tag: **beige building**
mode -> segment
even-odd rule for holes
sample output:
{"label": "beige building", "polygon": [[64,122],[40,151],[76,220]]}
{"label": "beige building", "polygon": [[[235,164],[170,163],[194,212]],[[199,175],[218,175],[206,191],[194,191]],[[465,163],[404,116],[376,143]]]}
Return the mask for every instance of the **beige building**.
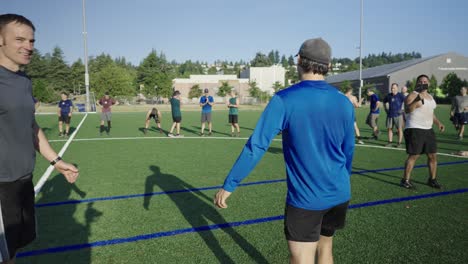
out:
{"label": "beige building", "polygon": [[179,90],[181,92],[181,96],[182,102],[187,103],[198,103],[198,98],[189,99],[189,93],[192,87],[198,84],[201,90],[209,89],[209,93],[214,99],[216,103],[221,103],[226,101],[226,98],[221,97],[217,95],[219,88],[223,82],[227,82],[237,93],[241,102],[242,103],[249,99],[249,79],[240,79],[235,75],[190,75],[189,79],[185,78],[177,78],[173,80],[173,86],[175,90]]}
{"label": "beige building", "polygon": [[278,65],[274,65],[270,67],[251,67],[246,69],[239,74],[241,78],[249,79],[251,82],[256,81],[257,85],[262,91],[267,91],[271,96],[274,92],[273,86],[275,82],[279,82],[284,87],[285,76],[286,72],[283,66]]}

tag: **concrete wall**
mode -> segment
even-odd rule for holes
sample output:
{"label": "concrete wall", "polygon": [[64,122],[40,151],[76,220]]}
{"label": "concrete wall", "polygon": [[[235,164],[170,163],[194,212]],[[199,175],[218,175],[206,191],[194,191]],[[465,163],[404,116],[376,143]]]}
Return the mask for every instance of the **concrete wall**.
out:
{"label": "concrete wall", "polygon": [[284,87],[285,74],[285,70],[282,66],[274,65],[270,67],[251,67],[245,70],[240,73],[240,77],[248,79],[252,82],[255,81],[257,85],[262,91],[266,91],[272,94],[274,93],[273,84],[278,81]]}
{"label": "concrete wall", "polygon": [[222,103],[226,101],[226,98],[216,95],[219,89],[223,82],[228,82],[238,94],[239,98],[242,102],[246,100],[249,96],[249,79],[240,79],[235,75],[191,75],[189,79],[177,78],[173,80],[173,86],[175,90],[179,90],[181,92],[181,96],[182,102],[187,103],[198,103],[200,98],[195,98],[191,99],[188,97],[191,88],[195,85],[199,84],[200,90],[209,89],[209,93],[214,99],[216,103]]}

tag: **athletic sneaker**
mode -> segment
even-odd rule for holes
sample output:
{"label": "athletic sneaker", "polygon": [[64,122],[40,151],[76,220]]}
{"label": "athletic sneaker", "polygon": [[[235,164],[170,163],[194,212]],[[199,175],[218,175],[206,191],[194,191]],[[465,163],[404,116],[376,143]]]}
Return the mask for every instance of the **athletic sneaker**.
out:
{"label": "athletic sneaker", "polygon": [[405,188],[408,189],[416,189],[416,187],[408,180],[402,179],[400,183],[400,186]]}
{"label": "athletic sneaker", "polygon": [[433,179],[429,178],[427,184],[431,187],[437,189],[441,189],[442,186],[438,183],[436,179]]}
{"label": "athletic sneaker", "polygon": [[358,140],[357,143],[363,145],[364,143],[362,140]]}
{"label": "athletic sneaker", "polygon": [[69,138],[69,134],[67,133],[65,134],[64,135],[65,138]]}
{"label": "athletic sneaker", "polygon": [[63,133],[61,131],[59,134],[59,137],[63,137]]}
{"label": "athletic sneaker", "polygon": [[180,137],[184,137],[184,135],[180,134],[176,134],[175,137],[180,138]]}
{"label": "athletic sneaker", "polygon": [[401,143],[399,143],[394,147],[399,148],[401,148],[401,146],[402,148]]}
{"label": "athletic sneaker", "polygon": [[144,132],[145,136],[147,133],[147,129],[145,128],[143,132]]}
{"label": "athletic sneaker", "polygon": [[206,135],[203,133],[198,134],[202,137],[204,137]]}
{"label": "athletic sneaker", "polygon": [[392,147],[392,142],[390,142],[386,144],[385,147]]}
{"label": "athletic sneaker", "polygon": [[208,136],[211,136],[212,134],[211,130],[208,134]]}
{"label": "athletic sneaker", "polygon": [[171,133],[170,134],[169,132],[168,137],[175,137],[175,135]]}

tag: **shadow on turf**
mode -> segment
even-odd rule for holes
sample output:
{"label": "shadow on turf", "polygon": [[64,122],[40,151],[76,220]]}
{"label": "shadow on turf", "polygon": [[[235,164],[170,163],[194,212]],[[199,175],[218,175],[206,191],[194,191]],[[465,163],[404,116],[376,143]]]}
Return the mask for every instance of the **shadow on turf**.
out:
{"label": "shadow on turf", "polygon": [[[226,221],[220,213],[216,210],[212,204],[213,199],[200,191],[195,192],[173,193],[167,194],[176,205],[185,219],[189,222],[192,227],[197,227],[210,225],[212,223],[226,223]],[[163,192],[170,192],[175,190],[194,189],[196,188],[175,176],[170,174],[163,174],[158,166],[149,166],[152,174],[147,177],[145,183],[145,193],[150,193],[154,192],[154,187],[159,186]],[[233,228],[223,228],[222,230],[228,234],[256,263],[268,263],[264,256],[251,244],[244,238]],[[234,263],[230,256],[223,250],[220,243],[211,231],[206,231],[196,232],[204,241],[213,253],[220,263]],[[144,196],[143,207],[148,211],[152,196]]]}
{"label": "shadow on turf", "polygon": [[[38,236],[34,242],[23,250],[23,252],[33,250],[72,245],[89,243],[89,237],[92,231],[91,226],[103,213],[93,208],[93,203],[89,203],[82,215],[76,213],[78,204],[68,204],[63,206],[36,208],[37,223],[38,229]],[[36,203],[40,204],[55,201],[63,201],[70,200],[70,196],[74,192],[82,198],[86,197],[86,193],[79,188],[77,184],[71,184],[67,182],[63,175],[57,174],[46,182],[41,191],[41,197]],[[87,247],[70,253],[54,253],[37,256],[20,258],[17,260],[17,264],[24,263],[91,263],[91,248]]]}
{"label": "shadow on turf", "polygon": [[[231,134],[222,132],[212,129],[213,134],[215,133],[224,135],[229,136],[231,136]],[[198,131],[201,131],[201,127],[199,126],[191,126],[194,128]],[[207,125],[206,124],[205,129],[205,133],[207,133],[206,131],[208,131],[207,127],[209,126]]]}
{"label": "shadow on turf", "polygon": [[[168,131],[161,128],[162,132],[161,134],[159,128],[151,126],[151,127],[148,128],[148,132],[156,132],[158,136],[159,135],[164,135],[164,136],[168,134]],[[137,129],[142,133],[143,134],[144,134],[145,128],[143,127],[141,127]]]}

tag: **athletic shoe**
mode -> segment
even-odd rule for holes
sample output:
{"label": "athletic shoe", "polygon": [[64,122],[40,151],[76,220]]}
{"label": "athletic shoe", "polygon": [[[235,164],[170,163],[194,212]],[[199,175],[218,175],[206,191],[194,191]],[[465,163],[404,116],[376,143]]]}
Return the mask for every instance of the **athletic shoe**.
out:
{"label": "athletic shoe", "polygon": [[184,137],[184,135],[178,134],[176,134],[175,137],[180,138],[180,137]]}
{"label": "athletic shoe", "polygon": [[416,187],[408,180],[402,179],[400,183],[400,186],[405,188],[408,189],[416,189]]}
{"label": "athletic shoe", "polygon": [[169,132],[168,137],[175,137],[175,135],[171,133],[170,134]]}
{"label": "athletic shoe", "polygon": [[431,187],[437,189],[441,189],[442,186],[438,183],[436,179],[433,179],[429,178],[427,184]]}
{"label": "athletic shoe", "polygon": [[390,142],[386,144],[385,147],[392,147],[392,143]]}
{"label": "athletic shoe", "polygon": [[110,136],[110,132],[106,132],[106,135],[109,136]]}
{"label": "athletic shoe", "polygon": [[59,134],[59,137],[63,137],[63,133],[61,131]]}
{"label": "athletic shoe", "polygon": [[203,133],[199,133],[200,136],[203,137],[206,135]]}
{"label": "athletic shoe", "polygon": [[235,133],[231,133],[231,137],[235,137]]}
{"label": "athletic shoe", "polygon": [[463,137],[462,136],[459,136],[458,135],[457,140],[462,141],[463,139]]}
{"label": "athletic shoe", "polygon": [[163,132],[163,130],[161,129],[159,129],[160,134],[164,133]]}
{"label": "athletic shoe", "polygon": [[65,138],[69,138],[69,136],[67,133],[65,134],[64,135]]}
{"label": "athletic shoe", "polygon": [[208,136],[211,136],[212,134],[211,130],[208,134]]}
{"label": "athletic shoe", "polygon": [[363,145],[364,143],[362,140],[358,140],[357,143]]}
{"label": "athletic shoe", "polygon": [[237,135],[237,137],[240,137],[240,132],[238,132]]}
{"label": "athletic shoe", "polygon": [[401,146],[402,148],[401,143],[399,143],[394,147],[399,148],[401,148]]}

